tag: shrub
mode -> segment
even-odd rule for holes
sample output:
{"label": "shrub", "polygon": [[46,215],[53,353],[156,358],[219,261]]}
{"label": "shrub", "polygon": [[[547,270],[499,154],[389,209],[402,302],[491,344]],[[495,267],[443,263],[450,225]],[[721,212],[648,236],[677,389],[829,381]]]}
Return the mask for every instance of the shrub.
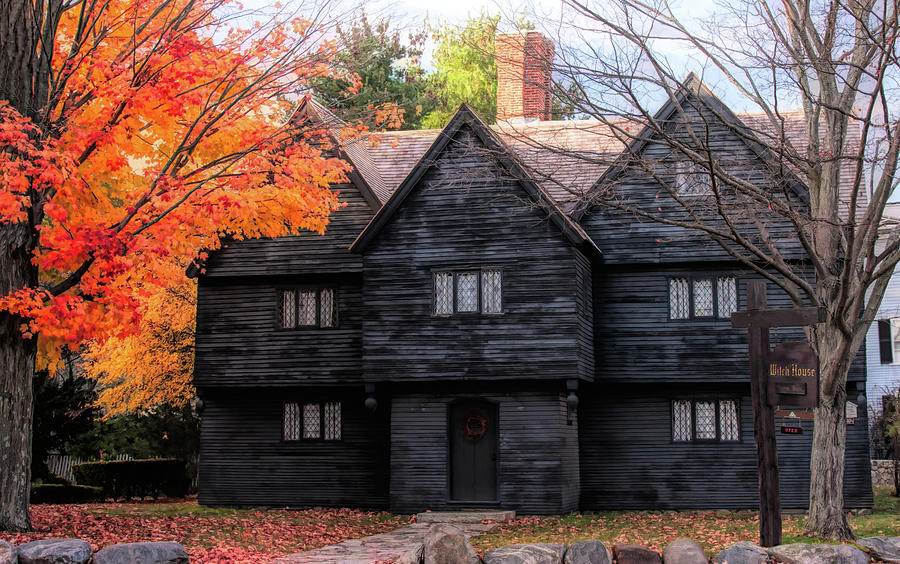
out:
{"label": "shrub", "polygon": [[66,484],[46,483],[44,484],[35,484],[31,486],[31,503],[35,504],[50,503],[54,504],[75,503],[87,503],[99,501],[103,499],[103,488],[91,486]]}
{"label": "shrub", "polygon": [[189,483],[184,462],[177,459],[146,459],[142,460],[125,460],[90,462],[76,465],[72,468],[76,483],[101,487],[105,495],[114,499],[135,497],[144,498],[150,496],[157,498],[162,494],[168,497],[183,497],[187,492]]}

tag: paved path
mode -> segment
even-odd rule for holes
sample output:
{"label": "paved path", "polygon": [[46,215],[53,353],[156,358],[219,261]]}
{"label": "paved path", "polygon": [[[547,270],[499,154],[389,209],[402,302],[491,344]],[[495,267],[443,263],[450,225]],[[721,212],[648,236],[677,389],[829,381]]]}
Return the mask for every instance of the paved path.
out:
{"label": "paved path", "polygon": [[[392,531],[358,539],[351,540],[309,551],[292,554],[278,560],[279,563],[304,564],[323,563],[368,564],[379,561],[391,560],[422,543],[431,525],[430,523],[416,523]],[[494,528],[497,524],[453,524],[463,530],[467,537],[477,536]]]}

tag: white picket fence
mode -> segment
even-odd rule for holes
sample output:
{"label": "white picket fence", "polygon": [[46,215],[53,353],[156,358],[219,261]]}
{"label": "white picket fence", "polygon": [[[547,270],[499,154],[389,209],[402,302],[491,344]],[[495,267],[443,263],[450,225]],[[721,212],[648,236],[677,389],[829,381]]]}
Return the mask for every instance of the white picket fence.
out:
{"label": "white picket fence", "polygon": [[[98,461],[94,458],[88,459],[66,455],[49,455],[45,461],[51,473],[58,475],[70,481],[74,481],[73,472],[73,466],[81,463]],[[133,460],[132,456],[125,454],[120,454],[113,458],[113,460]]]}

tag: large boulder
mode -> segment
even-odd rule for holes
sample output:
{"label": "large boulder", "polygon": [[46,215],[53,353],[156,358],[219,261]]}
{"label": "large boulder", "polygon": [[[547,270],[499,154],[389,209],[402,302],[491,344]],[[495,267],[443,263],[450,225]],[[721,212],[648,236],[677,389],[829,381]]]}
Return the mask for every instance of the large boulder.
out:
{"label": "large boulder", "polygon": [[17,555],[17,548],[8,542],[0,539],[0,564],[17,564],[18,560]]}
{"label": "large boulder", "polygon": [[452,525],[446,524],[435,524],[430,529],[425,539],[422,560],[425,564],[478,564],[480,560],[462,530]]}
{"label": "large boulder", "polygon": [[659,553],[646,547],[638,545],[623,543],[616,543],[612,549],[618,564],[661,564],[662,561]]}
{"label": "large boulder", "polygon": [[421,544],[401,554],[394,562],[394,564],[421,564],[423,560],[424,550],[424,544]]}
{"label": "large boulder", "polygon": [[865,538],[858,540],[857,544],[869,550],[874,557],[888,564],[900,564],[900,537],[889,537],[879,536]]}
{"label": "large boulder", "polygon": [[92,552],[89,542],[77,539],[46,539],[27,543],[17,546],[19,564],[84,564],[90,560]]}
{"label": "large boulder", "polygon": [[745,541],[737,543],[726,549],[719,552],[712,560],[713,564],[766,564],[769,560],[768,554],[765,549],[754,543]]}
{"label": "large boulder", "polygon": [[768,554],[778,562],[786,564],[819,564],[823,563],[836,564],[868,564],[868,557],[863,551],[855,547],[844,545],[810,544],[797,543],[795,544],[781,545],[767,549]]}
{"label": "large boulder", "polygon": [[511,545],[490,550],[485,553],[484,564],[562,564],[566,548],[564,544],[536,543],[534,544],[527,544]]}
{"label": "large boulder", "polygon": [[609,550],[601,541],[594,540],[576,542],[570,545],[565,553],[564,560],[564,564],[612,564],[612,556]]}
{"label": "large boulder", "polygon": [[189,560],[185,548],[177,542],[140,542],[138,543],[127,543],[108,546],[95,553],[93,557],[93,564],[117,564],[126,562],[136,564],[188,564]]}
{"label": "large boulder", "polygon": [[663,551],[662,558],[664,564],[708,564],[708,559],[702,547],[693,540],[685,538],[680,538],[669,543]]}

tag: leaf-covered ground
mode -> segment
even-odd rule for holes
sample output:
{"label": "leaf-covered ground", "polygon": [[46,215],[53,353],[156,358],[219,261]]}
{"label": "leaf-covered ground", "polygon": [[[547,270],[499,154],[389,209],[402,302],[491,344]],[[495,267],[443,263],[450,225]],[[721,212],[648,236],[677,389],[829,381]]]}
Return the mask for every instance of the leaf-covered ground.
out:
{"label": "leaf-covered ground", "polygon": [[391,530],[408,522],[408,518],[382,513],[342,509],[276,510],[247,510],[201,507],[194,501],[180,502],[110,503],[78,505],[32,505],[32,519],[35,532],[20,534],[0,533],[0,537],[17,545],[31,540],[60,537],[77,537],[89,541],[95,550],[115,543],[149,541],[176,541],[185,545],[193,563],[248,563],[269,562],[275,557]]}
{"label": "leaf-covered ground", "polygon": [[[346,509],[276,510],[251,510],[201,507],[194,501],[176,502],[110,503],[81,505],[36,505],[31,508],[36,532],[24,534],[0,533],[0,537],[17,544],[42,538],[77,537],[90,541],[95,550],[114,543],[146,541],[179,541],[188,549],[193,563],[247,563],[268,562],[279,556],[391,530],[409,522],[409,517]],[[588,539],[598,539],[608,543],[627,542],[646,545],[659,550],[676,537],[689,537],[700,543],[710,555],[741,540],[757,541],[759,519],[751,512],[603,512],[547,517],[526,517],[501,525],[491,534],[471,539],[479,553],[496,547],[526,542],[555,542],[568,543]],[[876,488],[875,509],[872,515],[851,517],[851,524],[859,536],[900,536],[900,499],[889,496],[890,488]],[[803,515],[786,515],[784,519],[784,542],[816,542],[801,535]]]}
{"label": "leaf-covered ground", "polygon": [[[591,539],[601,540],[608,544],[623,542],[645,545],[660,551],[672,540],[682,537],[694,539],[711,555],[737,542],[744,541],[758,542],[758,517],[752,512],[614,512],[571,514],[566,516],[528,517],[500,525],[491,533],[471,540],[477,552],[511,544],[540,542],[567,543]],[[900,500],[889,495],[891,488],[877,487],[875,493],[875,507],[872,515],[850,517],[851,525],[858,536],[900,536]],[[783,519],[783,542],[821,542],[801,535],[805,517],[801,515],[785,515]]]}

